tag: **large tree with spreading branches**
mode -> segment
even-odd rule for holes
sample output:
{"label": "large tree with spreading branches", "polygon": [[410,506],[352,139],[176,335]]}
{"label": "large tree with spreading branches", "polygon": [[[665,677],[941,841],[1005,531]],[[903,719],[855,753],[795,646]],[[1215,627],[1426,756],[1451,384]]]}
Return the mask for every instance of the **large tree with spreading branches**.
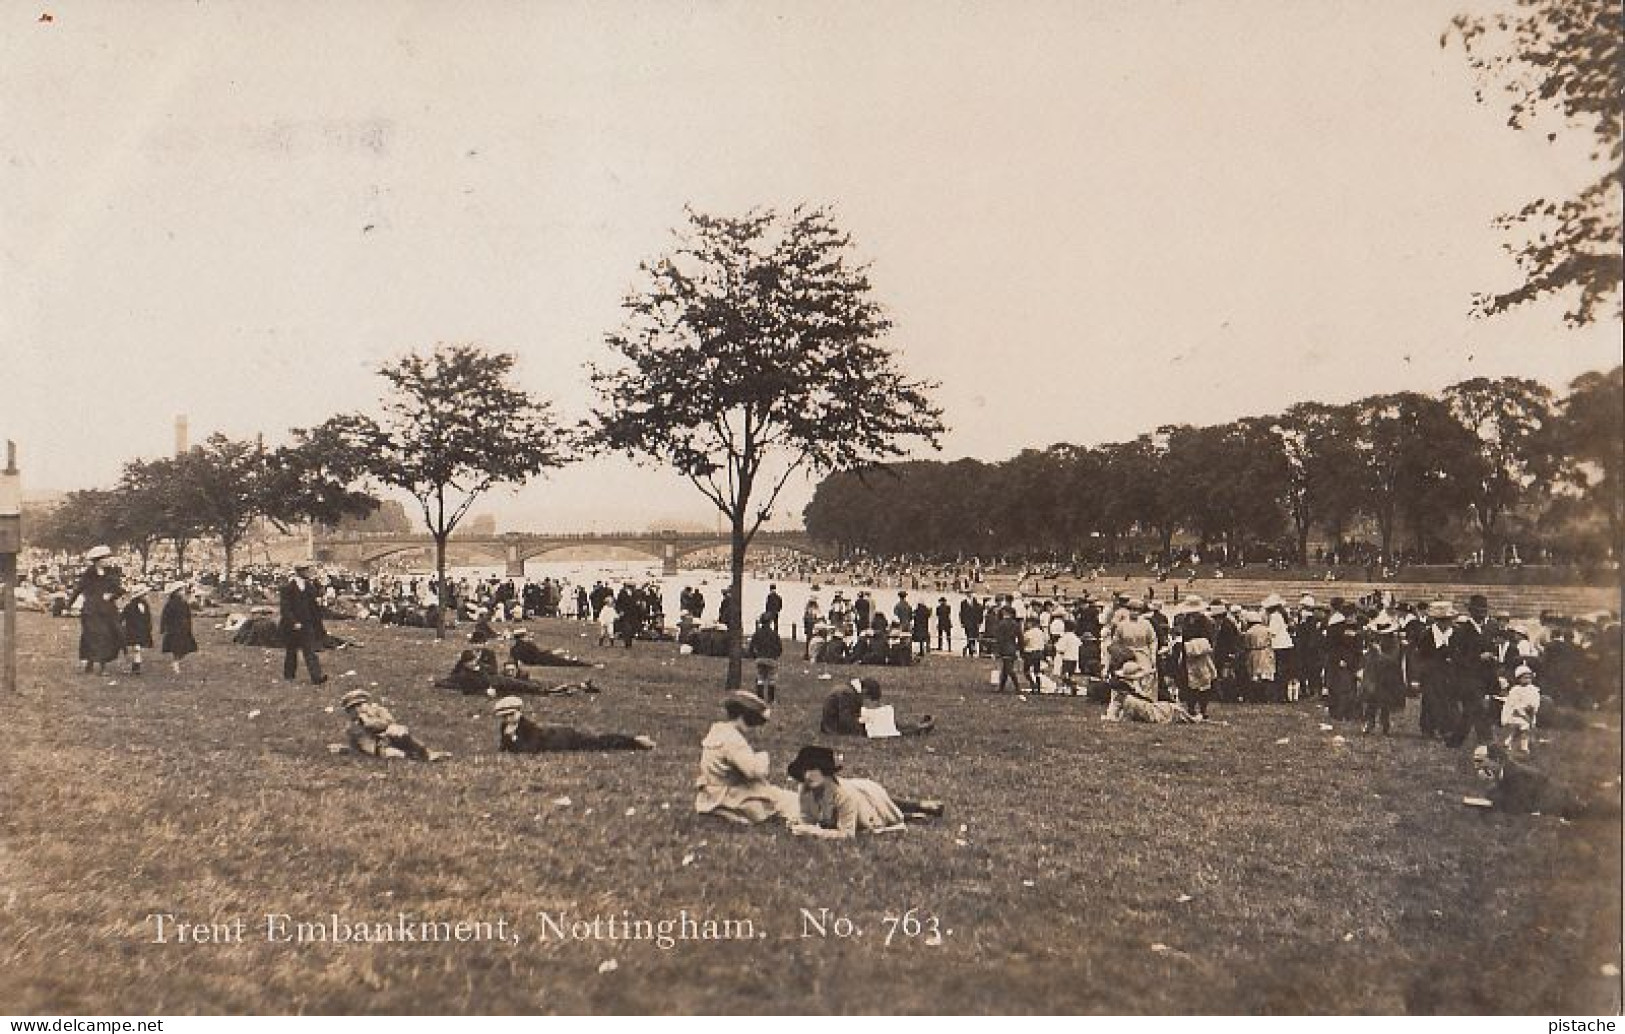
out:
{"label": "large tree with spreading branches", "polygon": [[623,301],[624,323],[606,338],[621,364],[591,372],[599,398],[589,424],[589,438],[600,448],[678,470],[728,519],[731,535],[731,645],[725,685],[738,688],[742,670],[742,596],[745,553],[792,476],[863,468],[905,455],[911,440],[937,448],[944,428],[941,411],[930,399],[933,383],[908,379],[883,341],[892,324],[872,292],[867,267],[853,261],[851,241],[826,207],[798,207],[784,214],[764,208],[739,217],[717,217],[691,211],[673,249],[641,267],[644,283]]}
{"label": "large tree with spreading branches", "polygon": [[[517,357],[465,344],[442,344],[426,354],[410,353],[379,370],[393,390],[383,401],[383,420],[364,415],[339,416],[305,435],[308,442],[322,442],[332,466],[346,472],[353,467],[379,483],[404,490],[416,500],[426,528],[435,543],[439,602],[436,635],[443,639],[447,596],[445,570],[447,540],[477,500],[495,486],[520,484],[550,468],[562,466],[569,458],[549,404],[511,383]],[[346,442],[350,451],[346,459],[331,444]]]}

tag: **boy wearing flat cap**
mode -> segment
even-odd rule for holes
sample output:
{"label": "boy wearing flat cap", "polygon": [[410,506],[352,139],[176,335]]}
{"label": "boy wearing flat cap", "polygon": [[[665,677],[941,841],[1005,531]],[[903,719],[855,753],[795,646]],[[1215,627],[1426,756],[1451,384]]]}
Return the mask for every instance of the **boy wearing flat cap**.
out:
{"label": "boy wearing flat cap", "polygon": [[386,759],[406,759],[429,761],[438,761],[450,756],[448,752],[430,750],[414,738],[407,727],[397,722],[389,710],[371,700],[370,694],[362,690],[353,690],[341,697],[341,704],[352,720],[347,733],[350,747],[359,754]]}
{"label": "boy wearing flat cap", "polygon": [[518,696],[507,696],[495,702],[493,711],[499,722],[499,753],[538,753],[580,751],[651,750],[657,745],[650,737],[641,735],[633,736],[616,733],[591,734],[581,732],[569,726],[538,723],[523,715],[523,702]]}

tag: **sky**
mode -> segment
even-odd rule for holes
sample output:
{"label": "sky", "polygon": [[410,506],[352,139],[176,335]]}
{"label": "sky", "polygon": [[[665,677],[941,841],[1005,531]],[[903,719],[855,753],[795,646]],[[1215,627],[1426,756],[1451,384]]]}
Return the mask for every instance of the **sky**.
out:
{"label": "sky", "polygon": [[[1486,321],[1467,315],[1473,292],[1511,287],[1517,274],[1491,219],[1537,196],[1569,193],[1592,177],[1584,133],[1512,132],[1496,95],[1480,106],[1460,45],[1439,46],[1452,14],[1492,6],[1467,0],[1237,0],[551,3],[334,0],[265,3],[7,1],[0,14],[0,436],[15,439],[28,492],[111,485],[125,460],[168,453],[176,415],[186,414],[194,441],[214,431],[277,442],[336,413],[376,409],[384,361],[446,340],[518,354],[518,381],[575,420],[591,401],[584,364],[611,359],[603,342],[643,261],[666,251],[688,205],[710,214],[831,203],[895,325],[888,340],[909,375],[936,381],[948,428],[940,458],[1003,459],[1027,447],[1126,440],[1161,423],[1208,423],[1397,390],[1433,391],[1470,376],[1528,375],[1560,389],[1577,374],[1620,362],[1620,324],[1565,329],[1562,298]],[[504,530],[598,530],[716,523],[710,504],[674,474],[597,457],[482,504]],[[795,526],[812,484],[796,483],[772,526]]]}

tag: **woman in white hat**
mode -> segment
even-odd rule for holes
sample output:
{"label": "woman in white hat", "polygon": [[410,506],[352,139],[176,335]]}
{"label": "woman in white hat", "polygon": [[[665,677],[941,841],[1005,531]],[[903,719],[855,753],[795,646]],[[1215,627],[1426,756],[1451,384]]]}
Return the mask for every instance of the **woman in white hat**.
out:
{"label": "woman in white hat", "polygon": [[86,553],[87,565],[68,603],[70,608],[75,597],[82,599],[79,658],[87,675],[94,668],[98,673],[106,674],[106,665],[120,656],[124,646],[124,632],[115,600],[121,595],[119,572],[110,562],[112,551],[107,545],[98,545]]}

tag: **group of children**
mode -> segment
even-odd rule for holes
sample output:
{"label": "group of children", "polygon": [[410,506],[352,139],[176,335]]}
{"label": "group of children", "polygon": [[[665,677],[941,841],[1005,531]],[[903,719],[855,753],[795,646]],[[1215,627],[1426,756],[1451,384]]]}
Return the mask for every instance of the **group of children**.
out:
{"label": "group of children", "polygon": [[[112,550],[103,544],[88,551],[85,557],[87,565],[63,609],[79,602],[81,631],[78,655],[84,673],[106,674],[108,665],[124,654],[130,658],[129,674],[139,675],[143,672],[143,650],[154,648],[152,614],[148,599],[151,588],[137,584],[126,590],[122,585],[120,570],[111,563]],[[198,651],[186,581],[172,581],[166,588],[167,597],[159,619],[162,651],[170,657],[172,671],[179,675],[183,658]]]}

